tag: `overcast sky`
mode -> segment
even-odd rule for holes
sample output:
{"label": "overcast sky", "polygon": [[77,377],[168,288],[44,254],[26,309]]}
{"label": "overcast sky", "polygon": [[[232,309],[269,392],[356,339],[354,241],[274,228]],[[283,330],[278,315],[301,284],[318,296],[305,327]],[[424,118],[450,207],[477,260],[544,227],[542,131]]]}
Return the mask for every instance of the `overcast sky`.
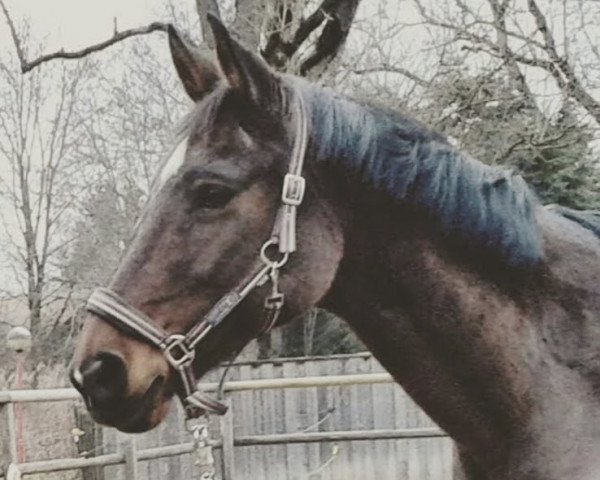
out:
{"label": "overcast sky", "polygon": [[[114,27],[114,17],[118,19],[119,30],[145,25],[153,21],[160,20],[164,0],[3,0],[18,29],[26,22],[30,25],[31,40],[27,43],[31,45],[42,44],[43,53],[51,53],[63,48],[68,51],[77,50],[106,39],[112,35]],[[0,12],[0,57],[7,55],[15,55],[13,42],[3,14]],[[11,269],[5,269],[4,258],[0,258],[0,288],[13,289]],[[0,205],[5,221],[11,221],[11,210],[2,209]],[[0,169],[9,167],[4,163]],[[5,232],[0,232],[1,238]],[[184,0],[176,0],[180,3]]]}
{"label": "overcast sky", "polygon": [[[19,23],[27,18],[30,22],[34,39],[46,41],[47,52],[62,48],[67,50],[84,47],[91,43],[105,39],[111,35],[113,30],[113,19],[117,17],[119,29],[129,28],[142,25],[155,20],[162,0],[9,0],[4,1],[15,21]],[[9,40],[7,27],[3,17],[0,22],[0,45],[7,45]]]}

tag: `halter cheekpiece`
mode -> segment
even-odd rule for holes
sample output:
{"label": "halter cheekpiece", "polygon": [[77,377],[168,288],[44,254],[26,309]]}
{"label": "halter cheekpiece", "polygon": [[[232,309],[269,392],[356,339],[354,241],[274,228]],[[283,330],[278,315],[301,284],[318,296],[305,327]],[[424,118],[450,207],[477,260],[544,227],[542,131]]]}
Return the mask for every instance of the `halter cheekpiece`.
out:
{"label": "halter cheekpiece", "polygon": [[271,236],[263,245],[259,253],[258,267],[232,290],[226,294],[210,309],[206,315],[185,334],[167,332],[147,315],[132,306],[108,288],[98,288],[90,296],[87,303],[87,309],[126,333],[149,343],[161,350],[169,364],[179,373],[182,381],[183,391],[180,395],[188,419],[197,417],[205,411],[224,415],[227,407],[199,390],[192,366],[196,348],[209,332],[222,322],[255,288],[271,283],[271,290],[264,303],[265,320],[262,332],[266,333],[274,326],[284,303],[284,295],[279,288],[279,271],[287,262],[290,254],[296,250],[296,223],[297,209],[303,201],[305,190],[305,180],[302,174],[308,139],[308,127],[306,110],[300,92],[294,92],[295,133],[292,153],[287,173],[284,178],[280,205]]}

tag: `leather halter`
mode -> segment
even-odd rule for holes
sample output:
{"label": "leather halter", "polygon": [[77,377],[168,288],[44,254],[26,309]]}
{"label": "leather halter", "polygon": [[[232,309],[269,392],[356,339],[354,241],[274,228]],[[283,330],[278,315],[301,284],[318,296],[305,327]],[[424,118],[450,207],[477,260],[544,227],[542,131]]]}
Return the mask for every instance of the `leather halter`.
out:
{"label": "leather halter", "polygon": [[[280,205],[271,236],[263,245],[259,254],[258,267],[232,290],[226,294],[209,310],[207,314],[186,333],[168,333],[147,315],[132,306],[108,288],[98,288],[90,296],[87,303],[87,309],[126,333],[147,342],[161,350],[168,362],[181,377],[183,390],[179,395],[188,418],[196,418],[206,411],[223,415],[228,407],[199,391],[192,365],[195,357],[195,349],[206,336],[218,325],[256,288],[270,282],[271,290],[264,303],[265,319],[261,333],[268,332],[275,324],[284,303],[284,295],[279,289],[279,271],[287,262],[290,254],[296,250],[296,223],[297,209],[303,200],[305,189],[305,180],[302,174],[308,139],[308,120],[303,100],[299,92],[294,93],[294,108],[296,127],[293,148],[287,173],[284,178]],[[277,258],[272,258],[277,248]]]}

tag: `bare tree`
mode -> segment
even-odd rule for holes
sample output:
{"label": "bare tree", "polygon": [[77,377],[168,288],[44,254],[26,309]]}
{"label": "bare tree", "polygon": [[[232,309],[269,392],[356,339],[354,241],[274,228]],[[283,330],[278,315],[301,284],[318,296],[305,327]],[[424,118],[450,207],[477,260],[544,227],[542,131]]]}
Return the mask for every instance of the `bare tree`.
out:
{"label": "bare tree", "polygon": [[[233,24],[234,29],[247,46],[259,50],[268,63],[281,70],[293,71],[305,76],[316,76],[325,71],[331,62],[340,52],[346,41],[358,7],[360,0],[324,0],[310,13],[305,12],[312,3],[307,0],[237,0],[235,4],[235,18]],[[167,26],[164,22],[154,22],[144,27],[122,31],[115,30],[111,38],[77,51],[60,51],[44,54],[32,60],[27,59],[23,44],[10,19],[10,14],[1,0],[0,7],[8,20],[20,63],[22,72],[25,73],[46,62],[57,59],[78,59],[107,48],[130,37],[166,30]],[[204,39],[210,47],[212,42],[209,36],[206,21],[207,14],[211,13],[220,17],[219,1],[213,0],[197,0],[196,4]],[[260,40],[263,34],[267,40],[265,45],[261,47]]]}
{"label": "bare tree", "polygon": [[88,67],[85,63],[73,64],[69,67],[60,65],[33,72],[27,76],[21,75],[15,62],[8,59],[0,59],[0,161],[5,167],[0,178],[0,196],[3,206],[1,220],[4,228],[4,253],[12,259],[13,287],[8,289],[10,294],[24,295],[27,301],[31,328],[36,334],[41,326],[43,309],[52,305],[55,322],[64,314],[71,287],[63,282],[53,262],[67,246],[69,239],[62,234],[61,227],[77,194],[69,180],[69,173],[74,166],[69,163],[69,156],[81,132],[74,123],[74,110]]}
{"label": "bare tree", "polygon": [[448,33],[455,47],[464,51],[486,55],[499,61],[499,65],[508,70],[515,85],[532,98],[531,88],[526,81],[526,70],[534,69],[551,77],[565,99],[571,99],[584,109],[600,125],[600,101],[591,93],[599,86],[597,72],[600,67],[600,58],[597,47],[597,22],[600,17],[600,4],[596,2],[580,2],[564,0],[560,2],[544,2],[537,0],[487,0],[487,7],[473,0],[454,0],[448,9],[440,9],[438,3],[425,0],[414,0],[424,22],[431,27]]}
{"label": "bare tree", "polygon": [[522,172],[544,200],[581,208],[600,207],[600,173],[592,148],[599,132],[598,101],[593,95],[597,90],[600,63],[595,46],[594,19],[600,17],[599,5],[593,7],[583,2],[545,2],[533,0],[455,0],[442,4],[428,0],[413,0],[412,4],[424,29],[429,33],[429,39],[421,48],[430,50],[438,60],[440,74],[427,85],[419,84],[424,101],[416,108],[427,121],[456,140],[460,146],[485,162],[507,164]]}
{"label": "bare tree", "polygon": [[178,128],[178,119],[183,117],[190,104],[168,59],[153,50],[143,40],[133,40],[127,44],[115,46],[113,58],[128,58],[122,69],[112,69],[107,72],[97,72],[94,92],[80,98],[77,116],[83,134],[74,153],[82,174],[77,182],[87,185],[87,192],[77,204],[78,219],[74,227],[75,240],[64,263],[64,275],[77,285],[75,296],[80,300],[89,294],[90,288],[109,279],[147,196],[157,169],[171,146],[173,136]]}

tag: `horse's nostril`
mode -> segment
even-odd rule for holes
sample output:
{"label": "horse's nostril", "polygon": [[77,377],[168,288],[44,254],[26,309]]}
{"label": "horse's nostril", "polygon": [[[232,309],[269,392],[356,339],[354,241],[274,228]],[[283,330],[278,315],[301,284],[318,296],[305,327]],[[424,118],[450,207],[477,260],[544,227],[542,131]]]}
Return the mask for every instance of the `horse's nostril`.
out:
{"label": "horse's nostril", "polygon": [[83,363],[79,369],[76,369],[71,372],[71,380],[73,384],[83,395],[93,407],[103,409],[110,408],[124,398],[127,388],[127,375],[125,365],[121,358],[113,354],[105,352],[101,352],[91,359]]}

